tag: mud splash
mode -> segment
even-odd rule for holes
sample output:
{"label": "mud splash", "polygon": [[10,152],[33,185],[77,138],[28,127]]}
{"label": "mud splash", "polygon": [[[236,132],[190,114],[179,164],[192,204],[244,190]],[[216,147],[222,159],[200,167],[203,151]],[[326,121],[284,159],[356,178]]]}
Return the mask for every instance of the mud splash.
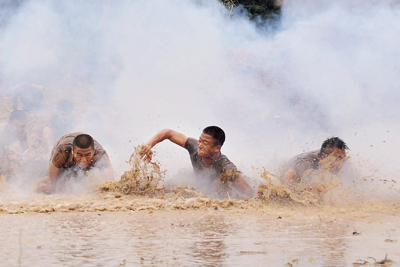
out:
{"label": "mud splash", "polygon": [[259,186],[257,194],[258,198],[264,202],[271,203],[269,202],[288,204],[293,203],[310,204],[315,204],[320,200],[313,195],[306,192],[306,196],[303,194],[298,195],[289,189],[281,185],[279,178],[275,175],[265,170],[261,175],[262,178],[264,178],[265,182]]}
{"label": "mud splash", "polygon": [[259,185],[257,195],[259,199],[266,203],[275,203],[287,205],[294,205],[298,204],[308,206],[320,206],[326,204],[334,204],[338,202],[335,199],[336,192],[340,192],[340,198],[344,199],[347,194],[349,197],[352,192],[342,184],[337,176],[331,174],[325,170],[320,170],[311,176],[309,176],[300,183],[290,187],[285,187],[280,178],[264,169],[260,175],[264,179],[265,183]]}
{"label": "mud splash", "polygon": [[[104,183],[96,188],[101,192],[114,192],[129,195],[138,195],[143,196],[158,197],[166,194],[173,193],[179,196],[184,196],[185,198],[196,197],[205,197],[205,195],[199,191],[193,186],[179,186],[175,188],[166,187],[161,183],[166,172],[161,170],[160,166],[157,162],[151,161],[148,164],[141,159],[142,152],[145,148],[145,145],[141,145],[136,147],[128,162],[132,166],[130,170],[125,172],[121,177],[120,181],[113,181]],[[233,195],[228,192],[232,192],[232,188],[227,178],[236,175],[236,173],[229,173],[229,175],[224,176],[214,184],[215,190],[218,196],[222,198],[240,198],[240,194],[236,193]]]}
{"label": "mud splash", "polygon": [[[129,195],[136,195],[156,197],[170,193],[174,193],[180,196],[191,197],[203,197],[205,196],[194,187],[184,187],[180,186],[175,189],[169,188],[161,185],[162,179],[166,171],[162,171],[158,163],[151,161],[147,164],[140,159],[141,152],[144,148],[144,144],[135,148],[134,152],[130,157],[129,162],[131,169],[123,174],[120,181],[107,182],[97,187],[100,192],[114,192]],[[282,185],[280,178],[264,169],[260,175],[265,182],[259,185],[256,198],[260,199],[265,203],[276,203],[285,205],[298,204],[309,206],[322,204],[327,199],[326,197],[332,189],[343,186],[338,182],[334,182],[332,179],[326,183],[319,182],[317,183],[302,183],[293,188],[288,188]],[[231,197],[235,199],[243,199],[242,195],[236,194],[231,196],[232,188],[229,183],[227,177],[221,177],[221,181],[216,181],[215,185],[215,189],[218,195],[231,201]],[[324,177],[323,173],[319,173],[316,177]]]}
{"label": "mud splash", "polygon": [[232,199],[228,193],[225,199],[215,199],[208,197],[192,186],[179,186],[175,188],[166,187],[162,183],[165,173],[156,162],[144,163],[139,156],[142,146],[138,146],[129,159],[130,169],[123,174],[120,181],[107,182],[102,184],[85,183],[86,189],[75,195],[69,195],[57,194],[53,195],[31,194],[18,195],[13,193],[13,188],[9,187],[4,178],[0,185],[0,212],[12,214],[19,213],[86,212],[109,211],[131,212],[136,211],[164,211],[185,210],[228,211],[236,213],[265,213],[272,214],[278,217],[293,216],[316,216],[338,214],[351,214],[355,217],[365,217],[372,213],[380,213],[398,215],[400,210],[400,206],[397,201],[354,201],[357,192],[342,185],[335,176],[318,173],[313,182],[302,183],[293,188],[284,187],[278,177],[265,170],[260,171],[260,175],[265,181],[258,186],[257,196],[247,199]]}
{"label": "mud splash", "polygon": [[128,162],[132,168],[123,174],[120,181],[113,181],[107,182],[99,186],[98,189],[103,192],[119,192],[125,194],[142,195],[153,196],[164,188],[158,188],[160,182],[165,172],[162,172],[158,163],[154,162],[145,163],[141,160],[140,155],[141,151],[144,149],[144,145],[136,147],[134,152],[131,156]]}

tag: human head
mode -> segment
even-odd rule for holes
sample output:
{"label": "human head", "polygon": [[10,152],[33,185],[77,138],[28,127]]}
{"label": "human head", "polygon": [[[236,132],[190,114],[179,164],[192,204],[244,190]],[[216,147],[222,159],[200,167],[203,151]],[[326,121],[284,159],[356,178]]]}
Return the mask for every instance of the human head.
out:
{"label": "human head", "polygon": [[93,138],[89,135],[85,134],[81,134],[77,136],[76,136],[73,141],[73,156],[76,163],[81,169],[85,169],[89,167],[91,161],[94,155],[94,142]]}
{"label": "human head", "polygon": [[9,116],[9,122],[12,123],[16,121],[27,121],[27,116],[25,112],[21,110],[15,110],[11,112]]}
{"label": "human head", "polygon": [[220,128],[216,126],[207,126],[203,131],[203,133],[210,135],[213,139],[215,143],[215,145],[218,145],[222,147],[222,146],[224,143],[225,139],[225,135],[224,131]]}
{"label": "human head", "polygon": [[322,157],[322,154],[331,154],[334,148],[337,148],[343,150],[348,150],[347,144],[342,140],[338,137],[333,137],[326,139],[323,143],[319,153]]}
{"label": "human head", "polygon": [[198,146],[198,154],[203,157],[212,157],[216,155],[220,152],[222,146],[225,140],[225,135],[224,131],[220,128],[216,126],[209,126],[204,129],[199,139]]}
{"label": "human head", "polygon": [[71,117],[71,114],[73,110],[73,106],[72,102],[66,99],[61,99],[57,104],[57,113],[59,117],[63,123],[68,123]]}
{"label": "human head", "polygon": [[347,144],[342,140],[338,137],[332,137],[325,140],[322,145],[319,153],[319,157],[324,160],[330,170],[335,173],[339,171],[346,157],[346,150],[348,150]]}
{"label": "human head", "polygon": [[11,112],[9,116],[9,126],[16,135],[24,135],[27,121],[27,116],[25,112],[21,110],[15,110]]}

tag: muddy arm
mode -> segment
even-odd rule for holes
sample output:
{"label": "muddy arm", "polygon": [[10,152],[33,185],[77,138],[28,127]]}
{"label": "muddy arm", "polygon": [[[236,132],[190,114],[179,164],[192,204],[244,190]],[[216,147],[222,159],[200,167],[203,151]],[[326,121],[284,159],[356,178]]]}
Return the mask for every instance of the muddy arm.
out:
{"label": "muddy arm", "polygon": [[292,185],[298,181],[298,176],[294,169],[290,169],[283,175],[282,179],[284,184],[288,185]]}
{"label": "muddy arm", "polygon": [[155,135],[145,144],[145,148],[140,152],[140,155],[143,160],[147,162],[150,162],[152,155],[151,148],[155,146],[157,144],[165,140],[165,139],[169,139],[172,142],[182,147],[185,147],[186,142],[187,138],[186,136],[178,132],[174,131],[170,129],[164,129]]}
{"label": "muddy arm", "polygon": [[241,175],[243,174],[238,174],[236,178],[233,182],[234,187],[238,189],[246,195],[246,196],[250,197],[254,195],[254,191],[243,176]]}
{"label": "muddy arm", "polygon": [[53,163],[54,162],[50,162],[49,169],[49,179],[52,181],[57,180],[55,179],[59,176],[61,168],[56,167]]}
{"label": "muddy arm", "polygon": [[59,175],[61,169],[56,167],[52,162],[51,162],[49,166],[49,175],[43,179],[37,182],[36,186],[35,187],[35,191],[38,193],[42,193],[49,194],[53,192],[55,181]]}

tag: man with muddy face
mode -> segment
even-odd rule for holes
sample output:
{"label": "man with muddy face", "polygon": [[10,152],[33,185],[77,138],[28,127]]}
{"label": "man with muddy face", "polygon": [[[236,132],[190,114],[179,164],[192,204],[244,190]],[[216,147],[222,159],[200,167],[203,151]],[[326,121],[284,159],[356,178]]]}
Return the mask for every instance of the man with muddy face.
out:
{"label": "man with muddy face", "polygon": [[328,170],[334,174],[338,173],[346,159],[346,150],[348,150],[346,143],[337,137],[332,137],[324,141],[322,145],[320,150],[311,151],[299,155],[291,159],[284,170],[282,178],[283,183],[289,186],[293,185],[300,182],[304,173],[310,169],[323,169]]}
{"label": "man with muddy face", "polygon": [[53,192],[57,181],[61,179],[78,179],[86,176],[93,167],[99,170],[103,180],[107,181],[114,180],[113,170],[107,154],[100,144],[89,135],[81,133],[71,133],[60,138],[53,149],[50,162],[48,177],[38,182],[37,187],[37,192],[49,193]]}
{"label": "man with muddy face", "polygon": [[210,126],[205,128],[200,136],[199,141],[193,138],[189,138],[182,134],[169,129],[164,129],[151,138],[145,145],[140,154],[144,161],[150,162],[152,155],[151,148],[166,139],[188,150],[194,171],[197,175],[206,176],[215,181],[219,181],[226,185],[229,180],[233,186],[241,191],[247,196],[252,196],[254,192],[240,172],[238,171],[236,167],[225,155],[221,154],[221,148],[225,140],[225,134],[223,130],[216,126]]}

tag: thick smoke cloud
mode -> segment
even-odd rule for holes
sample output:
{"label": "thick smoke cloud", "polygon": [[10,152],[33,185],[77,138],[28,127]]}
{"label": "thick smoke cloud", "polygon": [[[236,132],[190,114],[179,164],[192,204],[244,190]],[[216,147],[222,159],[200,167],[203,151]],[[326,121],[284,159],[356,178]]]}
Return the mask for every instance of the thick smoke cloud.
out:
{"label": "thick smoke cloud", "polygon": [[[10,94],[10,88],[20,83],[34,83],[46,87],[49,113],[59,99],[68,98],[74,102],[76,114],[82,123],[76,130],[91,129],[95,138],[104,144],[119,174],[126,168],[124,164],[135,146],[145,142],[158,131],[164,128],[171,128],[197,138],[206,125],[219,125],[227,132],[227,140],[222,150],[245,174],[254,175],[252,167],[265,168],[276,174],[283,161],[303,151],[317,149],[328,136],[339,136],[347,142],[350,148],[350,162],[360,178],[373,174],[377,179],[397,179],[398,160],[395,156],[398,147],[400,86],[399,66],[400,12],[397,4],[387,1],[293,1],[283,2],[279,26],[275,31],[258,27],[237,11],[230,18],[226,9],[216,1],[103,1],[58,1],[51,3],[44,1],[23,1],[2,26],[0,43],[3,94]],[[167,171],[167,178],[171,180],[180,169],[191,168],[187,152],[171,144],[158,144],[156,158]],[[102,126],[98,130],[90,126],[85,116],[94,112],[101,115]]]}

